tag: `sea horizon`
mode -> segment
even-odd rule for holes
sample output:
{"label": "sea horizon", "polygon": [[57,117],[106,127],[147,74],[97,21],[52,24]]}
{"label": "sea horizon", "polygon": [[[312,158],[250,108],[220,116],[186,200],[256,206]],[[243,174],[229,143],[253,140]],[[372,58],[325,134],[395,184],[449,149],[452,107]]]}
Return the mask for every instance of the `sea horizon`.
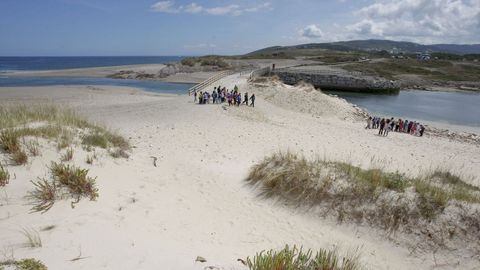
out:
{"label": "sea horizon", "polygon": [[0,73],[6,73],[22,71],[33,71],[56,70],[68,69],[85,68],[106,67],[128,65],[155,64],[163,64],[180,61],[182,59],[189,56],[0,56]]}

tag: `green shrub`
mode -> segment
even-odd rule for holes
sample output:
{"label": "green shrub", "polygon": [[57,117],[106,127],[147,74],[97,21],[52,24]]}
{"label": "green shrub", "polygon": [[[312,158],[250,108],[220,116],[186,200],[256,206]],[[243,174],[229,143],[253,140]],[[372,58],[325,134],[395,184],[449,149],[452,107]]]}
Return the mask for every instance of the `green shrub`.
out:
{"label": "green shrub", "polygon": [[194,58],[188,57],[190,58],[185,58],[181,60],[181,64],[187,66],[193,67],[196,63],[197,62]]}

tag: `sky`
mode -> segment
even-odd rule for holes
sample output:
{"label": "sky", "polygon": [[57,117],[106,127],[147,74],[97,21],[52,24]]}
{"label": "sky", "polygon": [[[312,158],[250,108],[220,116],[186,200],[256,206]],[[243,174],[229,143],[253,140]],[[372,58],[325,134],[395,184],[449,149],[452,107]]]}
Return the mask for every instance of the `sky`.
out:
{"label": "sky", "polygon": [[0,0],[0,56],[58,56],[167,55],[242,54],[269,46],[362,39],[386,39],[417,42],[425,44],[448,43],[467,44],[480,43],[480,0],[249,0],[41,0]]}

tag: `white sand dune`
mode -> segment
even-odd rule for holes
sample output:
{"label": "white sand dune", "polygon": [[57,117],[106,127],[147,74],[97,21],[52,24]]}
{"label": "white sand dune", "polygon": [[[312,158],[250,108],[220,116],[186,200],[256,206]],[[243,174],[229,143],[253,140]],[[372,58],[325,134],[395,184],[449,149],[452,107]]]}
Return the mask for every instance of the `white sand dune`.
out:
{"label": "white sand dune", "polygon": [[[41,157],[34,158],[28,166],[8,167],[14,179],[5,187],[0,189],[0,251],[0,256],[33,257],[41,260],[52,269],[203,269],[207,266],[217,266],[221,269],[245,269],[235,259],[250,256],[263,249],[281,248],[286,244],[295,244],[313,248],[328,248],[339,247],[340,251],[361,248],[362,262],[370,269],[431,269],[436,264],[445,266],[441,269],[473,269],[480,266],[478,261],[445,253],[435,259],[431,252],[411,254],[409,248],[391,241],[381,232],[370,228],[343,224],[259,198],[243,181],[252,165],[267,155],[279,150],[289,150],[313,157],[317,156],[346,161],[365,167],[380,165],[387,170],[416,175],[433,168],[444,167],[471,177],[471,184],[480,185],[480,156],[478,146],[429,136],[422,138],[392,133],[387,138],[375,136],[375,131],[364,129],[364,123],[357,120],[356,109],[346,102],[314,92],[308,92],[308,88],[297,89],[279,84],[258,86],[248,84],[246,78],[233,75],[216,84],[232,88],[236,83],[241,90],[257,94],[256,107],[230,107],[223,105],[193,105],[193,97],[151,94],[127,88],[113,87],[56,87],[0,88],[0,102],[51,102],[72,106],[90,119],[101,122],[119,131],[135,146],[129,159],[113,160],[105,155],[92,165],[85,164],[82,149],[76,149],[75,164],[90,169],[90,174],[97,177],[100,195],[97,202],[82,201],[72,210],[69,201],[58,202],[45,214],[31,213],[24,197],[32,187],[30,180],[47,176],[49,161],[59,159],[59,153],[43,145]],[[44,246],[33,249],[23,247],[26,238],[18,231],[22,226],[39,230],[47,225],[55,225],[55,229],[39,232]],[[205,264],[193,262],[197,256],[206,257]],[[152,156],[158,157],[158,168],[152,165]]]}

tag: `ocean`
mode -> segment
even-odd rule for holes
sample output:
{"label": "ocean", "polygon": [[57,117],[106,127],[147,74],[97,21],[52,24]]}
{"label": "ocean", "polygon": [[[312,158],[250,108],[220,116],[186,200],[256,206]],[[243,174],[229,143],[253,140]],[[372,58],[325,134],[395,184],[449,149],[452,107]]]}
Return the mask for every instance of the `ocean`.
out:
{"label": "ocean", "polygon": [[30,71],[53,70],[67,69],[82,68],[103,67],[125,65],[150,64],[160,64],[179,61],[185,57],[180,56],[115,56],[111,57],[0,57],[0,73],[5,73],[19,71]]}
{"label": "ocean", "polygon": [[113,57],[0,57],[0,87],[17,86],[38,86],[61,85],[106,85],[135,87],[148,91],[162,93],[183,94],[187,93],[192,84],[186,84],[168,83],[156,81],[126,80],[103,78],[77,77],[15,77],[9,76],[12,72],[25,71],[39,71],[68,69],[102,67],[126,65],[153,64],[159,64],[179,61],[185,57],[179,56],[117,56]]}

